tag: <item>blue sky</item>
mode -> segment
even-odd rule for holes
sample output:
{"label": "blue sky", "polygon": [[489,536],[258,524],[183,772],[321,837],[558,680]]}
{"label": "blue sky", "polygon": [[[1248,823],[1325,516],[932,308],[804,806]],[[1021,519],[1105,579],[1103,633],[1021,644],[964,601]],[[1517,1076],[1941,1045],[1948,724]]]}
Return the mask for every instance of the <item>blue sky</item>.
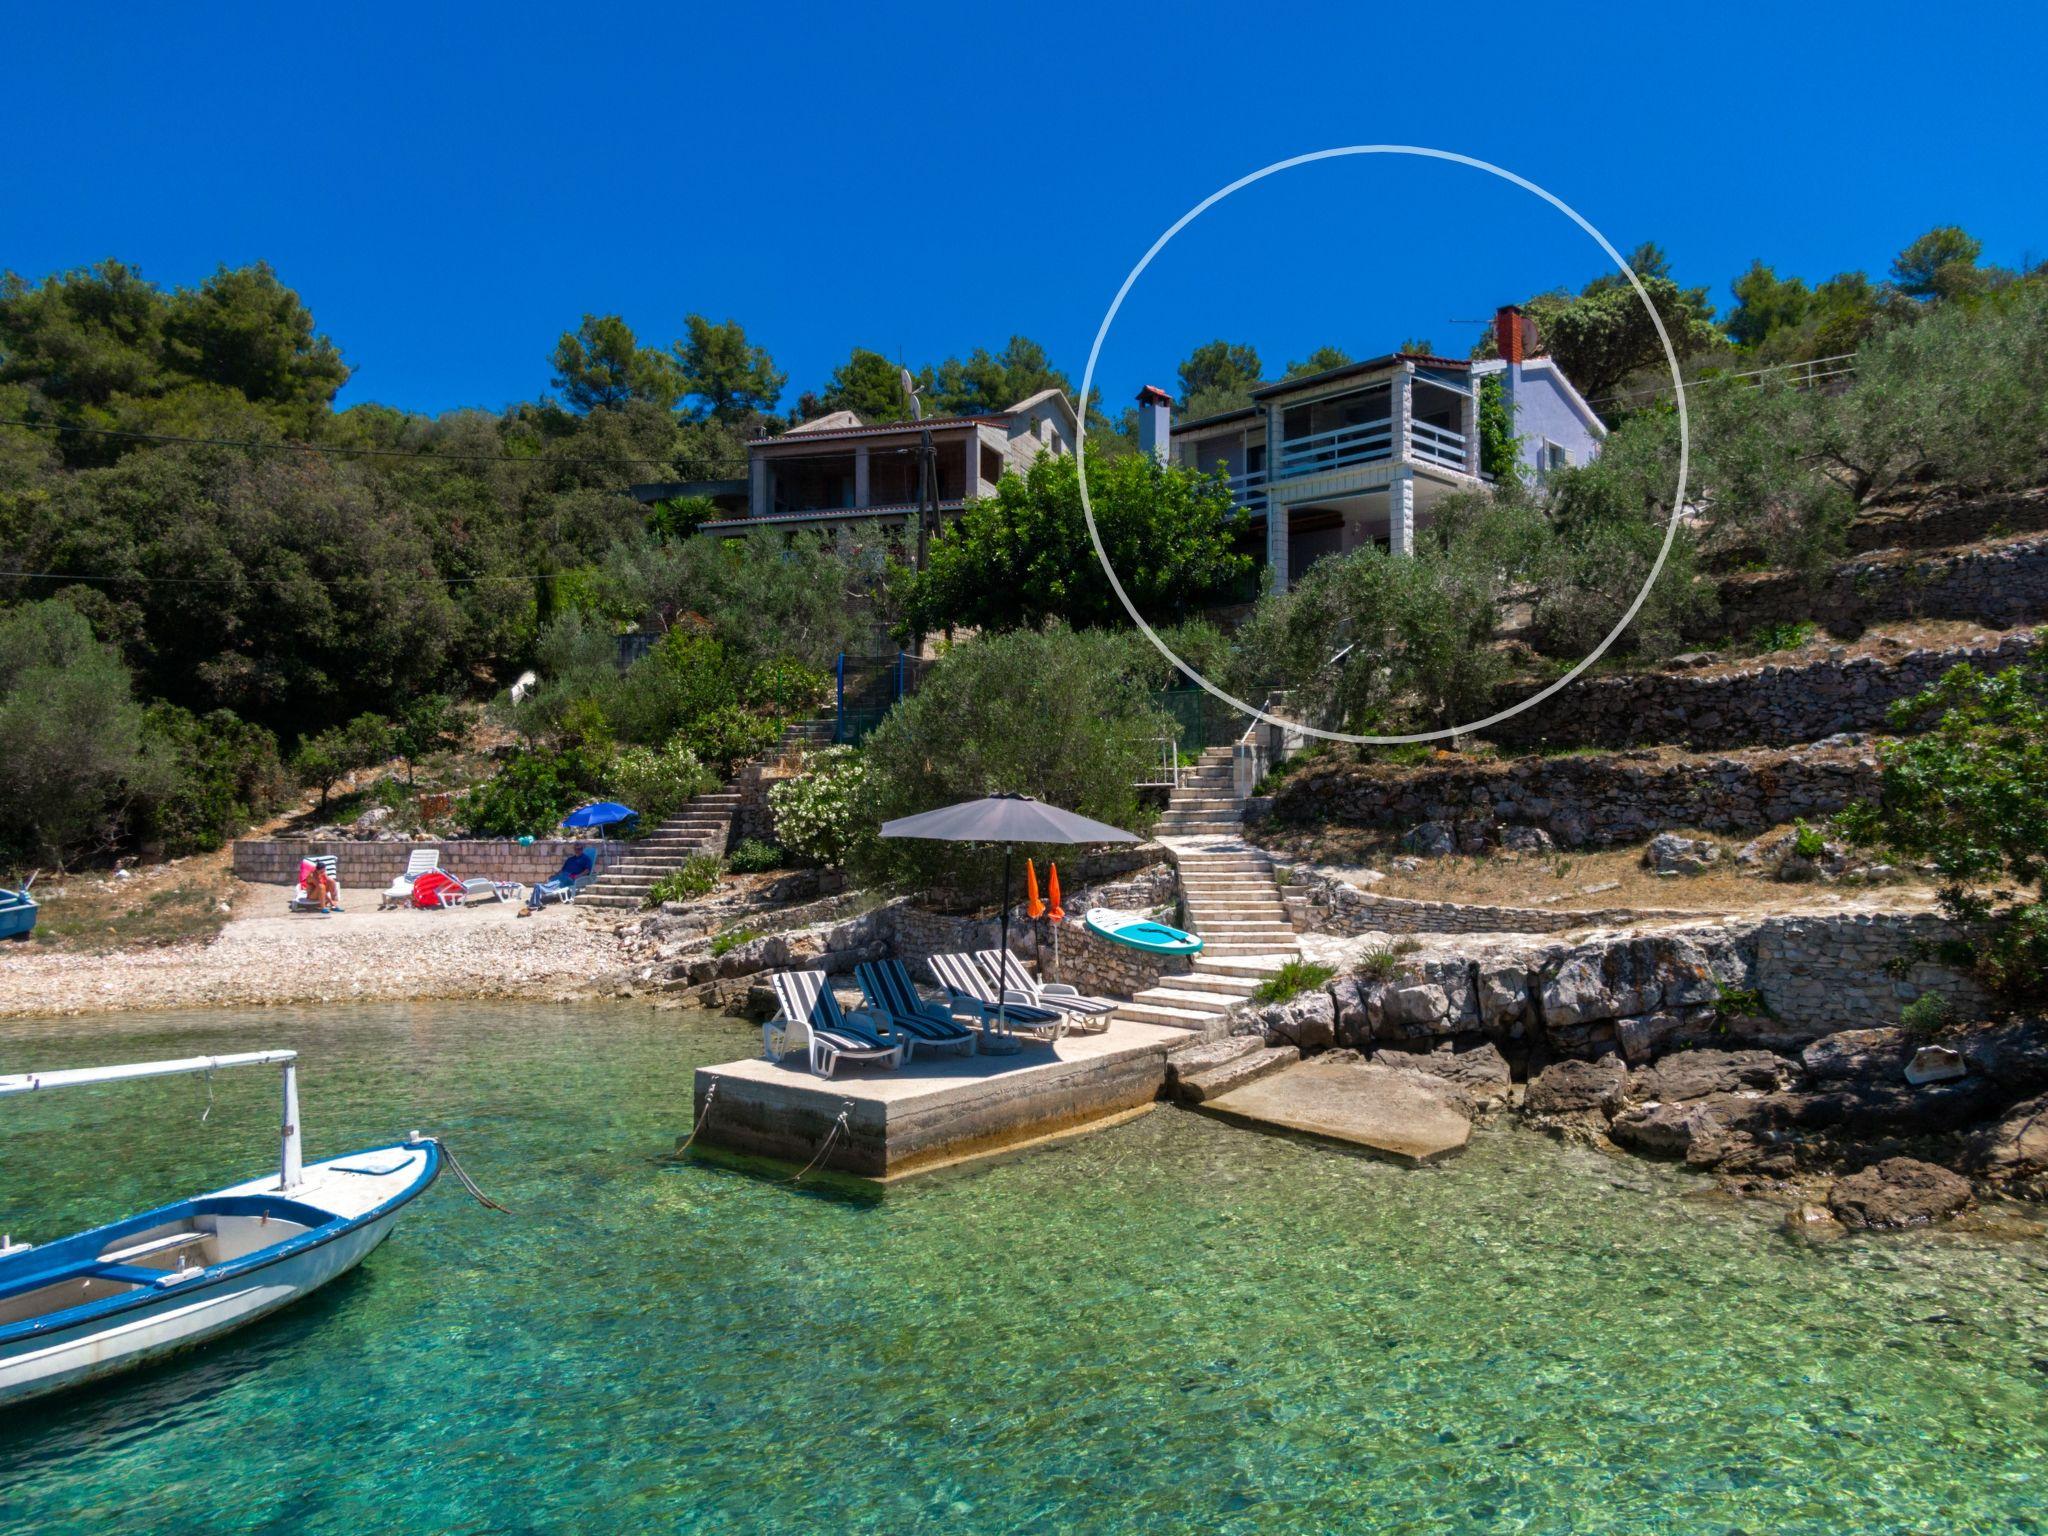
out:
{"label": "blue sky", "polygon": [[[668,341],[689,311],[739,318],[791,376],[786,404],[860,344],[919,363],[1027,333],[1077,379],[1108,298],[1153,237],[1209,191],[1274,159],[1338,144],[1420,142],[1496,161],[1550,188],[1626,249],[1649,237],[1667,246],[1681,281],[1725,286],[1756,255],[1813,279],[1855,265],[1879,275],[1892,252],[1930,224],[1963,223],[2005,264],[2048,255],[2040,69],[2048,38],[2041,7],[1981,7],[1955,27],[1925,7],[1181,6],[1109,8],[607,7],[223,7],[85,22],[74,8],[9,7],[10,145],[0,183],[0,265],[34,276],[116,255],[169,284],[263,257],[301,292],[357,371],[342,398],[433,411],[531,398],[547,390],[551,343],[585,311],[622,313],[646,341]],[[1257,344],[1270,371],[1326,341],[1362,356],[1417,337],[1463,353],[1494,304],[1601,271],[1597,247],[1529,196],[1459,168],[1373,158],[1289,172],[1227,202],[1188,230],[1138,286],[1106,349],[1099,384],[1114,405],[1214,335]]]}

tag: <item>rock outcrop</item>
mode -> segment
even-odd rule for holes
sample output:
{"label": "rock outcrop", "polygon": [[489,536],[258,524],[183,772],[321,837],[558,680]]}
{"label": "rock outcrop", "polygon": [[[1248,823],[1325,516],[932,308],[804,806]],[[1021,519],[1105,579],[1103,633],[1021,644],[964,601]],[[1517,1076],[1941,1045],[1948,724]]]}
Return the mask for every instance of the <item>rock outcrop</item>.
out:
{"label": "rock outcrop", "polygon": [[1972,1189],[1967,1179],[1935,1164],[1895,1156],[1835,1182],[1829,1197],[1830,1210],[1848,1227],[1892,1229],[1925,1225],[1952,1215],[1972,1202]]}

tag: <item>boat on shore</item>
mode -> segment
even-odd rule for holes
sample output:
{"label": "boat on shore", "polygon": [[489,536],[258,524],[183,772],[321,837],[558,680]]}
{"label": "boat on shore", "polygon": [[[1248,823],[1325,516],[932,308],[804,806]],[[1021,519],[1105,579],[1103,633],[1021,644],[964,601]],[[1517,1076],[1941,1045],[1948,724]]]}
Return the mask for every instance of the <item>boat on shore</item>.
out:
{"label": "boat on shore", "polygon": [[35,927],[39,908],[30,891],[34,877],[18,889],[0,888],[0,939],[27,939]]}
{"label": "boat on shore", "polygon": [[1101,937],[1117,944],[1153,953],[1177,956],[1191,956],[1203,950],[1203,940],[1192,934],[1157,921],[1143,913],[1094,908],[1087,911],[1085,921],[1087,928]]}
{"label": "boat on shore", "polygon": [[114,1374],[223,1334],[295,1302],[355,1267],[389,1236],[402,1209],[435,1182],[443,1160],[439,1141],[415,1133],[405,1141],[307,1165],[302,1164],[294,1051],[272,1051],[0,1077],[0,1095],[253,1065],[282,1067],[284,1116],[278,1169],[249,1181],[173,1203],[38,1246],[0,1237],[0,1408]]}

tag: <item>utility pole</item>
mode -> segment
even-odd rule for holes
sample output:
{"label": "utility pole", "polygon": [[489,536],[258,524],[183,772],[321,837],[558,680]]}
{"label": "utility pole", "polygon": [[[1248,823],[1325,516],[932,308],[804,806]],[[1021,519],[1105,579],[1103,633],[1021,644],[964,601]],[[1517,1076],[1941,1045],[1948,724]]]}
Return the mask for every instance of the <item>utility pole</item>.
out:
{"label": "utility pole", "polygon": [[929,426],[923,426],[922,403],[909,370],[903,367],[899,372],[902,386],[910,404],[914,419],[921,427],[918,455],[919,485],[917,515],[917,530],[914,568],[921,573],[926,568],[930,541],[939,529],[936,452]]}

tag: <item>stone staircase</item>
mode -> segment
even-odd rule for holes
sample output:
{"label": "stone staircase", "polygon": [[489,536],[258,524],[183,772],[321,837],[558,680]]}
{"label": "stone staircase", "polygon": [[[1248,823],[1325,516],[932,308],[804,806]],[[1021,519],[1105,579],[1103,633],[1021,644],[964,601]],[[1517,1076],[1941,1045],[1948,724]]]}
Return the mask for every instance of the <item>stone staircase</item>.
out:
{"label": "stone staircase", "polygon": [[1201,755],[1195,768],[1172,793],[1167,811],[1155,826],[1155,836],[1172,838],[1237,835],[1242,825],[1242,800],[1235,795],[1233,780],[1233,749],[1227,746],[1207,748]]}
{"label": "stone staircase", "polygon": [[728,788],[695,797],[677,814],[663,822],[649,835],[623,844],[588,888],[577,899],[578,904],[604,908],[638,910],[657,881],[696,853],[723,854],[727,848],[734,814],[741,798],[738,790]]}
{"label": "stone staircase", "polygon": [[1269,973],[1300,954],[1297,939],[1276,885],[1269,856],[1235,839],[1209,844],[1173,844],[1188,927],[1204,939],[1204,949],[1188,973],[1166,976],[1119,1007],[1117,1017],[1200,1032],[1219,1025],[1229,1010],[1245,1002]]}

